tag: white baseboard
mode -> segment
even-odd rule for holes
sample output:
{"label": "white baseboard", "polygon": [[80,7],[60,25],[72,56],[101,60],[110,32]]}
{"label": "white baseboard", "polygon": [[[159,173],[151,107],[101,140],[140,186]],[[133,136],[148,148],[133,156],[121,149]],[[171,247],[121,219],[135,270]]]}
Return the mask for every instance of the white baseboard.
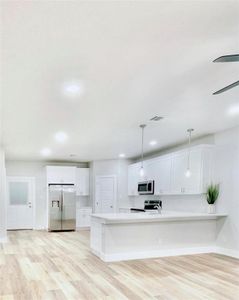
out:
{"label": "white baseboard", "polygon": [[90,230],[90,226],[85,226],[87,227],[76,227],[76,229],[77,231]]}
{"label": "white baseboard", "polygon": [[239,259],[239,251],[225,248],[220,247],[216,247],[215,253],[224,255]]}
{"label": "white baseboard", "polygon": [[120,261],[127,260],[142,259],[173,256],[186,255],[198,254],[209,253],[215,253],[216,249],[216,247],[211,246],[213,247],[205,247],[183,248],[179,249],[157,250],[153,251],[137,252],[120,253],[108,254],[100,253],[97,251],[91,251],[95,254],[100,257],[103,261],[108,262]]}
{"label": "white baseboard", "polygon": [[34,227],[33,230],[47,230],[47,228],[43,226],[38,226],[40,227]]}
{"label": "white baseboard", "polygon": [[105,254],[96,250],[92,249],[91,250],[96,256],[100,257],[103,261],[108,262],[124,261],[128,260],[143,259],[154,258],[174,256],[187,255],[201,254],[208,253],[213,253],[220,254],[236,258],[239,258],[239,251],[211,246],[212,247],[204,247],[184,248],[178,249],[160,250],[140,252],[117,253],[111,254]]}

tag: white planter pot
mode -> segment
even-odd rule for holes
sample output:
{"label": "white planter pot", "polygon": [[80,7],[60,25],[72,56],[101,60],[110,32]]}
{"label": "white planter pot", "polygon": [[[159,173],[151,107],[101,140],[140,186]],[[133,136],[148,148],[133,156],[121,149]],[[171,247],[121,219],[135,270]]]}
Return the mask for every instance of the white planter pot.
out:
{"label": "white planter pot", "polygon": [[216,208],[215,204],[208,204],[208,214],[215,214],[216,212]]}

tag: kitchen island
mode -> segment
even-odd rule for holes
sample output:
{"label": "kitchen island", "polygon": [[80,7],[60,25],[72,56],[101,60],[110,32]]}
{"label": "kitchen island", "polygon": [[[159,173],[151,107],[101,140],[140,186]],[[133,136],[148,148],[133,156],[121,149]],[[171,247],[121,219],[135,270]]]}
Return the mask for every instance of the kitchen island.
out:
{"label": "kitchen island", "polygon": [[104,214],[92,214],[91,219],[91,251],[105,262],[125,260],[188,254],[192,254],[216,252],[216,241],[218,228],[217,227],[217,219],[226,217],[226,214],[213,214],[163,211],[162,214],[154,213],[126,213]]}

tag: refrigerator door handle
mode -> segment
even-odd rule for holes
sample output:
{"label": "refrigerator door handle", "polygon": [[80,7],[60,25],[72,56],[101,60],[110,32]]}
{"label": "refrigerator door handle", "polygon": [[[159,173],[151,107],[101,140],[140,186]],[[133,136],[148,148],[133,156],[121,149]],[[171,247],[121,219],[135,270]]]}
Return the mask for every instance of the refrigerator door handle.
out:
{"label": "refrigerator door handle", "polygon": [[64,193],[62,189],[61,196],[61,211],[63,211],[63,193]]}
{"label": "refrigerator door handle", "polygon": [[56,204],[56,207],[60,208],[60,201],[58,200],[54,200],[50,201],[52,202],[52,207],[55,207]]}

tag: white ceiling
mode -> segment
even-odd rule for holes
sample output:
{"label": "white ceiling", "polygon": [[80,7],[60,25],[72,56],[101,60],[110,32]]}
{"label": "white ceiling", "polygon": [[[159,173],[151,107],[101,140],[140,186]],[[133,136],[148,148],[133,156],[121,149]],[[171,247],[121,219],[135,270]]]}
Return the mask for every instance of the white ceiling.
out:
{"label": "white ceiling", "polygon": [[[239,103],[239,87],[217,96],[211,96],[213,92],[239,79],[239,63],[212,63],[213,59],[226,54],[234,54],[239,52],[239,1],[224,1],[108,1],[104,2],[58,1],[1,1],[2,11],[2,57],[3,138],[7,159],[43,159],[40,152],[43,147],[50,147],[53,153],[48,159],[88,161],[95,159],[105,159],[116,158],[122,151],[129,158],[140,154],[140,135],[139,124],[146,122],[155,115],[164,116],[163,120],[156,124],[149,124],[146,129],[146,150],[150,151],[185,141],[187,128],[194,127],[196,137],[239,125],[239,116],[229,117],[226,112],[230,105]],[[79,80],[84,87],[84,93],[76,99],[68,99],[62,92],[62,87],[66,81]],[[53,139],[56,131],[64,131],[70,136],[64,144],[59,144]],[[153,139],[158,140],[158,145],[153,148],[147,144]],[[70,158],[69,154],[77,154],[75,158]]]}

